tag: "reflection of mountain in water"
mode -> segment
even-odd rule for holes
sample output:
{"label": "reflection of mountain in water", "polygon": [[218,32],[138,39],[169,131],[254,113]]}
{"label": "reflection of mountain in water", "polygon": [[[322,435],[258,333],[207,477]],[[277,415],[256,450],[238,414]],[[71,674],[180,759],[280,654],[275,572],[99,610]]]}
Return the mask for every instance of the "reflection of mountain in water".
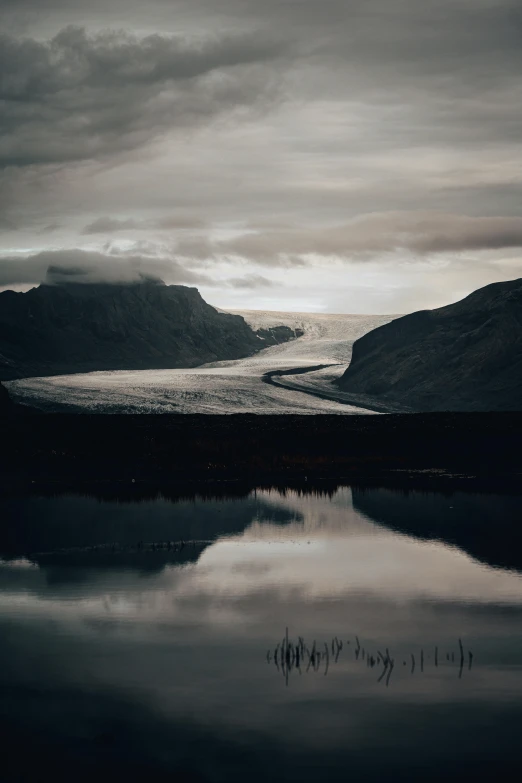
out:
{"label": "reflection of mountain in water", "polygon": [[475,494],[459,492],[445,494],[430,492],[408,491],[380,488],[374,489],[352,488],[354,508],[379,524],[406,534],[427,540],[434,539],[452,544],[465,551],[473,557],[492,566],[522,570],[522,527],[521,523],[522,499],[521,495],[495,494]]}
{"label": "reflection of mountain in water", "polygon": [[187,496],[175,490],[134,487],[98,486],[93,494],[56,494],[3,497],[0,501],[0,556],[31,555],[31,560],[47,568],[129,568],[153,573],[168,564],[179,565],[197,561],[208,545],[220,537],[242,535],[242,540],[275,539],[282,533],[289,539],[319,533],[343,537],[358,532],[366,532],[369,521],[424,540],[437,539],[454,545],[489,565],[522,569],[522,530],[519,525],[522,497],[514,494],[478,494],[464,491],[440,492],[359,487],[352,490],[325,483],[321,486],[305,485],[299,489],[252,490],[248,485],[226,484]]}
{"label": "reflection of mountain in water", "polygon": [[197,562],[200,556],[212,542],[183,542],[165,542],[149,545],[138,545],[131,547],[111,546],[97,546],[80,549],[59,550],[54,552],[30,555],[30,560],[45,571],[48,584],[87,580],[93,577],[90,571],[108,569],[112,571],[125,570],[133,570],[151,574],[157,573],[167,566],[180,566]]}
{"label": "reflection of mountain in water", "polygon": [[[106,560],[113,568],[118,563],[151,562],[190,562],[193,546],[179,547],[179,542],[199,542],[202,546],[222,535],[229,535],[241,532],[254,521],[269,520],[283,525],[301,519],[299,512],[264,500],[251,494],[242,498],[198,499],[173,501],[161,495],[152,500],[129,501],[101,502],[96,497],[76,495],[13,497],[0,500],[0,553],[8,556],[25,555],[33,553],[55,553],[59,550],[69,549],[84,550],[68,554],[79,563],[87,559],[100,565]],[[178,542],[169,549],[167,542]],[[162,546],[149,546],[153,542]]]}

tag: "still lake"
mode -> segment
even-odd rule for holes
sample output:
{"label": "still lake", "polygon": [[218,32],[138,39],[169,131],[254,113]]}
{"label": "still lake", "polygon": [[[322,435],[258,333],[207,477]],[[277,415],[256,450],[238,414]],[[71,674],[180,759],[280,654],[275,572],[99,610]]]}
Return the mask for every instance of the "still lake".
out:
{"label": "still lake", "polygon": [[400,491],[381,488],[333,487],[328,492],[264,489],[216,498],[114,493],[12,496],[0,498],[0,684],[1,780],[335,781],[496,779],[519,763],[522,722],[522,551],[518,529],[522,515],[522,495]]}

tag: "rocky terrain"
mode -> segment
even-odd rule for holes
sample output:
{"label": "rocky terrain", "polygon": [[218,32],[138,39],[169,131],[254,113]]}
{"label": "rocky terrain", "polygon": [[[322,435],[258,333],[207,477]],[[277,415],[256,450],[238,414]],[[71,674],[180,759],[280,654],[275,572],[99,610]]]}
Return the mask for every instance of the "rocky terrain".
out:
{"label": "rocky terrain", "polygon": [[168,286],[158,281],[145,281],[134,284],[78,284],[42,285],[25,293],[0,292],[0,380],[106,370],[129,370],[192,367],[208,362],[237,359],[253,354],[269,345],[291,339],[296,336],[294,330],[284,327],[258,335],[241,316],[219,312],[204,301],[196,289],[177,285]]}
{"label": "rocky terrain", "polygon": [[417,411],[467,410],[474,411],[522,410],[522,279],[492,284],[476,291],[456,304],[430,311],[420,311],[396,319],[364,335],[354,343],[351,363],[339,381],[339,388],[346,392],[366,395],[385,402],[399,403]]}

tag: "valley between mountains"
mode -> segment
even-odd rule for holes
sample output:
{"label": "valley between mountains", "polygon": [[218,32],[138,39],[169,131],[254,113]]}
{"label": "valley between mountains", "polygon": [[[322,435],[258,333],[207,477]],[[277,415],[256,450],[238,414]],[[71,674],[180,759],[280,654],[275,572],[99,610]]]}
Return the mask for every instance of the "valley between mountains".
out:
{"label": "valley between mountains", "polygon": [[[345,315],[252,311],[236,311],[255,331],[282,326],[303,332],[302,336],[285,343],[271,346],[247,358],[209,363],[195,368],[93,372],[19,379],[6,384],[14,401],[52,412],[61,411],[103,413],[203,413],[210,414],[231,413],[300,414],[373,412],[365,406],[365,400],[341,391],[331,382],[340,378],[350,361],[353,342],[364,334],[392,320],[395,316],[371,315]],[[296,369],[299,373],[282,374]],[[390,404],[390,411],[399,409]]]}

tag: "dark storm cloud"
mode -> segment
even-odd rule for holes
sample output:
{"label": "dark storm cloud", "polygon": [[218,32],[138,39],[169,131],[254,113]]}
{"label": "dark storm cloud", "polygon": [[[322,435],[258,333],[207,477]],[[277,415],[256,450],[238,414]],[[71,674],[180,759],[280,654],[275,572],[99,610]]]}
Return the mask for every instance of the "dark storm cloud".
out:
{"label": "dark storm cloud", "polygon": [[166,129],[196,125],[224,111],[266,99],[270,80],[253,67],[278,57],[279,44],[249,33],[194,40],[156,34],[141,38],[124,32],[87,33],[84,29],[68,26],[47,42],[4,35],[0,39],[0,96],[3,108],[0,129],[0,166],[77,161],[103,157],[142,146]]}
{"label": "dark storm cloud", "polygon": [[[376,140],[381,150],[413,144],[519,141],[519,73],[522,66],[522,25],[520,11],[512,0],[425,0],[330,0],[326,6],[322,0],[256,3],[227,0],[219,5],[222,20],[240,19],[247,31],[232,35],[208,36],[200,40],[156,34],[139,38],[129,33],[108,32],[92,34],[75,27],[64,28],[48,42],[5,35],[2,40],[0,66],[2,75],[3,139],[0,148],[0,162],[16,164],[82,160],[139,148],[171,126],[191,126],[233,107],[252,104],[263,95],[267,74],[249,66],[289,60],[291,48],[280,43],[285,39],[299,41],[294,83],[295,97],[311,102],[327,98],[379,103],[385,118],[386,137]],[[135,3],[129,8],[137,20],[151,14],[176,28],[176,13],[188,14],[189,4],[156,2],[148,3],[146,16]],[[65,20],[74,3],[19,3],[16,8],[38,9],[40,15],[55,12]],[[215,5],[202,1],[193,3],[193,18],[203,18],[206,8],[210,21],[216,14]],[[97,8],[97,18],[104,20],[104,11],[130,7],[114,0]],[[357,143],[363,149],[372,147],[372,138],[362,134]],[[325,151],[335,152],[335,140],[329,139]]]}
{"label": "dark storm cloud", "polygon": [[198,274],[186,269],[172,258],[152,258],[130,254],[124,257],[103,253],[75,249],[38,252],[23,258],[11,257],[0,258],[0,287],[12,285],[61,282],[67,280],[82,283],[104,282],[109,283],[123,283],[137,282],[146,278],[159,278],[169,283],[213,285],[213,281],[204,274]]}

